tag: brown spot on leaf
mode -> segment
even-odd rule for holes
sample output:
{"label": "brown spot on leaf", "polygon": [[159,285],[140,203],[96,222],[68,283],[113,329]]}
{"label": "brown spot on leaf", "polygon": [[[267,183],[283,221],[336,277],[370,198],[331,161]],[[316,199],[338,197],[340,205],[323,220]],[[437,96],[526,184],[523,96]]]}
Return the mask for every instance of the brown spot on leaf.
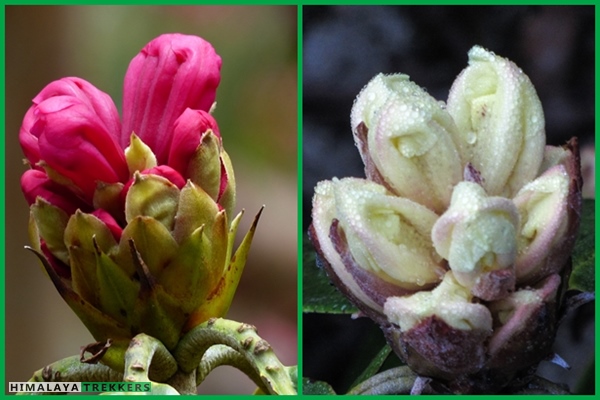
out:
{"label": "brown spot on leaf", "polygon": [[[81,348],[80,357],[80,362],[90,364],[95,364],[99,362],[106,352],[110,347],[113,341],[109,338],[104,342],[97,342],[86,345]],[[85,357],[85,353],[91,353],[92,355],[88,358]]]}

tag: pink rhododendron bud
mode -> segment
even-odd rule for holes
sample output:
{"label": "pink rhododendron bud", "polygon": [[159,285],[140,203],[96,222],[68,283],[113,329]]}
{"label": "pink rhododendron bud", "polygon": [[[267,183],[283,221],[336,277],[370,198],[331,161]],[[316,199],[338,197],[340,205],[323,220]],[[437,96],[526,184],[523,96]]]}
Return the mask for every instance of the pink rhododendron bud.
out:
{"label": "pink rhododendron bud", "polygon": [[209,43],[199,37],[172,34],[161,36],[149,43],[131,63],[125,81],[123,130],[111,98],[79,78],[67,78],[51,83],[34,100],[34,104],[25,115],[20,134],[20,141],[31,169],[22,176],[21,187],[30,206],[29,235],[33,250],[62,296],[98,341],[112,340],[112,345],[101,361],[119,371],[123,371],[123,355],[131,338],[142,332],[154,337],[172,351],[186,332],[210,318],[223,317],[228,310],[240,279],[260,213],[236,249],[236,233],[243,213],[234,216],[235,182],[231,161],[224,149],[217,123],[208,112],[213,105],[220,74],[221,60]]}
{"label": "pink rhododendron bud", "polygon": [[35,203],[36,199],[39,197],[45,200],[49,203],[63,210],[68,214],[72,214],[78,209],[86,210],[89,206],[66,188],[49,179],[46,172],[34,169],[30,169],[23,174],[21,178],[21,187],[27,201],[30,206]]}
{"label": "pink rhododendron bud", "polygon": [[40,160],[38,137],[31,133],[31,127],[35,122],[37,118],[34,113],[36,106],[34,105],[27,111],[23,119],[19,134],[19,143],[27,160],[31,167],[41,169],[41,167],[36,165]]}
{"label": "pink rhododendron bud", "polygon": [[231,215],[235,206],[235,179],[230,159],[223,147],[217,122],[209,113],[199,110],[186,109],[184,113],[175,121],[174,133],[169,156],[168,164],[200,187],[207,193],[224,209]]}
{"label": "pink rhododendron bud", "polygon": [[162,35],[148,43],[131,62],[125,77],[123,107],[123,122],[121,144],[127,146],[131,134],[135,133],[149,146],[153,149],[159,164],[166,164],[173,135],[174,123],[187,108],[209,111],[215,100],[217,87],[220,81],[221,58],[217,55],[211,44],[199,37],[174,33]]}
{"label": "pink rhododendron bud", "polygon": [[167,179],[177,187],[180,189],[184,186],[186,182],[184,178],[174,169],[167,165],[162,165],[141,171],[142,174],[147,175],[151,175],[149,174],[161,176]]}
{"label": "pink rhododendron bud", "polygon": [[[174,123],[173,139],[168,160],[168,164],[183,175],[190,176],[190,164],[199,149],[203,138],[210,130],[216,137],[220,139],[219,129],[216,120],[208,113],[202,110],[193,110],[188,108],[183,113]],[[219,139],[214,145],[221,144]],[[203,182],[195,182],[201,185]],[[207,168],[211,169],[210,164]],[[220,164],[218,166],[220,171]]]}
{"label": "pink rhododendron bud", "polygon": [[357,144],[366,167],[367,177],[386,185],[397,194],[422,204],[437,212],[442,212],[449,203],[452,186],[462,178],[462,168],[459,155],[452,140],[456,127],[450,116],[443,106],[416,84],[410,81],[406,75],[387,75],[379,74],[359,93],[352,110],[351,121]]}
{"label": "pink rhododendron bud", "polygon": [[40,160],[38,140],[40,132],[32,133],[31,128],[37,119],[37,106],[50,98],[55,97],[63,96],[76,98],[88,106],[104,124],[108,132],[118,139],[121,128],[119,116],[113,101],[107,94],[99,90],[94,86],[88,82],[82,79],[74,77],[69,77],[54,81],[47,85],[33,100],[33,105],[27,112],[20,130],[19,139],[25,155],[31,164],[34,165]]}
{"label": "pink rhododendron bud", "polygon": [[100,182],[112,183],[126,180],[129,174],[123,152],[115,138],[93,109],[76,97],[57,96],[52,97],[38,105],[34,113],[38,117],[30,129],[31,133],[38,138],[41,161],[43,166],[49,168],[48,172],[50,177],[60,183],[69,183],[74,192],[91,204],[96,185]]}
{"label": "pink rhododendron bud", "polygon": [[529,78],[514,63],[478,46],[474,46],[469,52],[469,65],[456,79],[450,91],[447,108],[458,128],[453,134],[458,135],[455,140],[464,163],[470,162],[482,175],[484,188],[491,195],[502,195],[511,197],[527,182],[535,178],[538,174],[544,153],[545,139],[545,125],[543,111],[539,98]]}
{"label": "pink rhododendron bud", "polygon": [[[432,231],[433,244],[437,252],[447,260],[458,282],[465,287],[472,288],[474,294],[486,300],[492,300],[504,297],[510,292],[514,290],[515,278],[513,266],[517,256],[517,232],[519,221],[518,210],[510,199],[487,196],[484,189],[477,183],[464,181],[455,186],[450,207],[436,222]],[[506,269],[504,273],[497,272]]]}

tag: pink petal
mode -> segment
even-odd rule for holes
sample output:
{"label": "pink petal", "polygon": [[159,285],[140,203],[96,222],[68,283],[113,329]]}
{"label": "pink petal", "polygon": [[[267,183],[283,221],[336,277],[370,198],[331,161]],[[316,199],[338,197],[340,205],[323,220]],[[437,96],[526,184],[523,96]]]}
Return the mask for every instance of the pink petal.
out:
{"label": "pink petal", "polygon": [[159,164],[165,164],[169,154],[173,132],[174,123],[186,108],[208,111],[215,100],[217,87],[220,81],[221,60],[210,43],[196,36],[177,34],[164,34],[148,43],[131,62],[127,71],[124,84],[123,121],[121,140],[122,147],[126,147],[133,131],[155,152]]}
{"label": "pink petal", "polygon": [[21,187],[28,204],[31,205],[40,197],[69,214],[73,214],[78,209],[85,211],[90,207],[66,188],[50,180],[45,172],[40,170],[31,169],[25,172],[21,178]]}
{"label": "pink petal", "polygon": [[98,209],[90,213],[95,216],[99,219],[108,227],[112,234],[114,238],[118,241],[120,240],[123,230],[112,216],[106,211],[102,209]]}
{"label": "pink petal", "polygon": [[38,138],[41,159],[51,168],[60,174],[69,179],[82,190],[85,200],[90,204],[98,182],[114,183],[127,181],[129,174],[124,153],[112,134],[107,130],[106,126],[93,109],[76,97],[58,96],[44,101],[37,108],[34,113],[37,119],[31,128],[32,134]]}
{"label": "pink petal", "polygon": [[220,138],[219,128],[216,121],[209,113],[202,110],[194,110],[187,108],[174,124],[173,138],[167,164],[184,176],[187,176],[189,163],[194,156],[204,134],[209,128]]}
{"label": "pink petal", "polygon": [[92,84],[80,78],[74,77],[68,77],[49,83],[33,100],[34,104],[38,104],[52,97],[61,96],[67,96],[76,97],[90,107],[104,124],[109,132],[117,139],[120,133],[121,127],[119,115],[115,105],[113,101],[109,95],[99,90]]}

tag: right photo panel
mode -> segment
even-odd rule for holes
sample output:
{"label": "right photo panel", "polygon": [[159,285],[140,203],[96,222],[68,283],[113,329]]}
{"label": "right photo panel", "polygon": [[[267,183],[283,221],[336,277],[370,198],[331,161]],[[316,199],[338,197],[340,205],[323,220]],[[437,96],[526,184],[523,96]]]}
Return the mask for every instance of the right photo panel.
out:
{"label": "right photo panel", "polygon": [[595,394],[595,183],[595,6],[303,6],[303,17],[303,184],[302,381],[304,394]]}

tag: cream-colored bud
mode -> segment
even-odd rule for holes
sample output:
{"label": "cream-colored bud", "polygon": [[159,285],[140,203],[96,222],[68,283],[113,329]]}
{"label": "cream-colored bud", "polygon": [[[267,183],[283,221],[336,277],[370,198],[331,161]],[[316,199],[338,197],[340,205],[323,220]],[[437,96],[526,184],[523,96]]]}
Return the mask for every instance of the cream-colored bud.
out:
{"label": "cream-colored bud", "polygon": [[384,312],[390,322],[400,326],[402,331],[406,332],[427,318],[435,315],[454,328],[462,330],[475,330],[492,331],[492,318],[490,313],[484,305],[471,302],[472,296],[468,288],[463,287],[455,278],[452,271],[448,271],[443,280],[434,290],[418,292],[409,296],[388,298],[384,306]]}
{"label": "cream-colored bud", "polygon": [[[422,204],[437,212],[442,212],[448,205],[453,185],[461,180],[462,170],[459,154],[451,138],[457,135],[455,125],[443,104],[432,97],[423,89],[414,83],[405,75],[387,75],[379,74],[364,88],[357,98],[351,113],[351,124],[364,161],[372,160],[380,175],[388,186],[397,194]],[[366,125],[367,131],[366,146],[362,145],[359,126],[362,121]]]}
{"label": "cream-colored bud", "polygon": [[383,279],[402,287],[416,289],[427,284],[438,282],[445,271],[441,266],[441,258],[435,254],[430,238],[432,226],[437,218],[436,214],[424,207],[407,199],[394,196],[381,185],[361,179],[333,180],[333,190],[337,217],[344,232],[351,253],[355,260],[361,267],[374,273]]}
{"label": "cream-colored bud", "polygon": [[438,253],[447,260],[458,282],[465,286],[470,288],[478,284],[485,274],[493,270],[512,269],[517,255],[517,241],[516,237],[519,220],[517,209],[511,200],[505,198],[487,196],[486,192],[478,183],[464,181],[455,186],[450,207],[437,221],[433,227],[432,234],[433,243]]}
{"label": "cream-colored bud", "polygon": [[525,183],[534,179],[538,175],[544,154],[545,140],[544,116],[541,104],[534,87],[528,77],[512,62],[476,45],[469,52],[469,65],[456,79],[450,91],[447,108],[458,128],[454,133],[460,135],[455,138],[464,164],[470,161],[483,177],[483,185],[490,195],[502,195],[511,198]]}
{"label": "cream-colored bud", "polygon": [[551,273],[557,272],[563,265],[570,252],[560,252],[565,255],[557,254],[562,244],[566,240],[565,236],[568,230],[568,201],[570,177],[563,165],[556,165],[535,180],[529,183],[520,190],[514,200],[521,217],[518,239],[518,255],[515,267],[518,281],[527,281],[538,276],[546,276]]}

